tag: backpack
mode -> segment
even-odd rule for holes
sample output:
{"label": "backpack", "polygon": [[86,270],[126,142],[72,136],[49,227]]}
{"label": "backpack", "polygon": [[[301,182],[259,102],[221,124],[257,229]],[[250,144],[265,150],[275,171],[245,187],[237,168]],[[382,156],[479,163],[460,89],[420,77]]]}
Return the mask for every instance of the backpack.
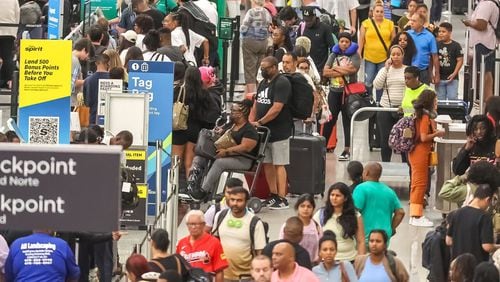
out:
{"label": "backpack", "polygon": [[135,175],[126,167],[122,166],[121,169],[121,206],[122,210],[133,210],[138,206],[139,202],[139,192],[137,184]]}
{"label": "backpack", "polygon": [[[269,243],[269,234],[268,236],[269,228],[269,224],[266,222],[261,220],[258,216],[254,215],[251,220],[249,229],[250,231],[251,249],[252,257],[255,253],[255,240],[254,236],[257,223],[261,221],[263,225],[265,234],[266,244]],[[226,209],[221,211],[217,219],[217,224],[212,229],[212,230],[211,234],[217,237],[219,237],[217,233],[220,226],[223,220],[230,210],[231,209]]]}
{"label": "backpack", "polygon": [[500,3],[498,1],[494,0],[487,0],[494,3],[497,7],[498,8],[497,11],[499,15],[497,22],[496,28],[489,20],[488,22],[491,26],[494,29],[497,40],[500,40]]}
{"label": "backpack", "polygon": [[412,151],[415,145],[416,133],[416,128],[415,119],[414,115],[409,117],[404,117],[399,120],[393,127],[390,132],[388,142],[390,147],[397,152],[402,153],[406,153]]}
{"label": "backpack", "polygon": [[424,240],[422,244],[422,266],[427,269],[430,270],[431,266],[431,247],[433,238],[437,231],[435,230],[430,230],[426,235]]}
{"label": "backpack", "polygon": [[20,7],[19,16],[20,14],[20,23],[23,24],[35,24],[39,23],[42,15],[42,12],[39,5],[34,1],[29,1],[25,3]]}
{"label": "backpack", "polygon": [[306,79],[302,74],[298,73],[287,73],[283,74],[289,81],[291,85],[292,92],[288,102],[289,107],[293,118],[304,120],[311,117],[314,98],[313,93],[313,88],[309,84]]}

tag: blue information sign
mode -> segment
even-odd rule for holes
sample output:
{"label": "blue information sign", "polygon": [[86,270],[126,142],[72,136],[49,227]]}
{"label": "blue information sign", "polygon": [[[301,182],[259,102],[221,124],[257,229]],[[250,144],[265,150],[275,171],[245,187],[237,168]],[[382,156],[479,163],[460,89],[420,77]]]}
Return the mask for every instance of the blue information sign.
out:
{"label": "blue information sign", "polygon": [[48,19],[48,39],[57,39],[61,38],[62,34],[62,28],[61,9],[63,1],[59,0],[49,0]]}
{"label": "blue information sign", "polygon": [[[162,152],[162,183],[167,183],[167,171],[170,165],[170,157],[172,133],[173,86],[174,63],[170,62],[161,62],[129,61],[129,90],[136,92],[146,92],[151,93],[149,107],[150,107],[149,118],[149,129],[148,142],[154,142],[160,140],[166,153]],[[148,208],[148,215],[154,216],[156,213],[156,154],[155,147],[148,146],[147,171],[147,181],[149,185]],[[162,201],[166,199],[166,185],[162,185]]]}

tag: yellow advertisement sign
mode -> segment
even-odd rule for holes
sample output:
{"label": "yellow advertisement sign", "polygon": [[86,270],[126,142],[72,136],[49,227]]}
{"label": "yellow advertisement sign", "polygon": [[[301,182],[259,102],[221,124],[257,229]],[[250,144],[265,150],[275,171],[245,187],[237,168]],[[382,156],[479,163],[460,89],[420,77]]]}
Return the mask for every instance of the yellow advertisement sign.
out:
{"label": "yellow advertisement sign", "polygon": [[72,42],[69,40],[21,40],[20,53],[20,63],[19,105],[21,108],[54,100],[70,96],[71,92],[71,70]]}
{"label": "yellow advertisement sign", "polygon": [[146,199],[147,198],[148,188],[147,184],[137,184],[138,192],[138,197],[142,199]]}

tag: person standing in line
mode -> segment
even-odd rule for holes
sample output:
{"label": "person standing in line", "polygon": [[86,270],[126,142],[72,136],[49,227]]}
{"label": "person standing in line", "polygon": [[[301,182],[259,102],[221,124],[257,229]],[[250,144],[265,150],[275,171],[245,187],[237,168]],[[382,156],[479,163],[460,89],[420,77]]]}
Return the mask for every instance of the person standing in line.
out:
{"label": "person standing in line", "polygon": [[318,265],[314,267],[312,271],[318,278],[321,282],[336,281],[344,281],[357,282],[357,277],[354,270],[353,265],[349,262],[336,260],[337,249],[337,243],[335,234],[331,231],[327,230],[321,238],[319,242],[319,254],[321,261]]}
{"label": "person standing in line", "polygon": [[459,72],[463,64],[463,52],[460,44],[452,39],[452,25],[447,22],[439,24],[439,31],[438,52],[440,67],[440,77],[441,79],[437,90],[438,100],[454,100],[458,99]]}
{"label": "person standing in line", "polygon": [[[13,54],[14,46],[18,28],[17,26],[9,27],[2,26],[0,29],[0,59],[1,63],[0,78],[0,87],[4,87],[11,88],[12,84],[12,79],[14,68]],[[7,24],[18,24],[20,21],[20,9],[18,0],[4,0],[2,3],[2,9],[0,9],[0,22]]]}
{"label": "person standing in line", "polygon": [[291,85],[288,79],[280,74],[278,70],[278,63],[275,57],[265,57],[260,64],[261,69],[261,73],[264,79],[259,85],[257,95],[250,116],[254,118],[253,126],[265,126],[269,128],[271,133],[266,149],[263,164],[267,182],[270,190],[271,196],[265,203],[271,209],[286,209],[290,207],[286,198],[287,180],[287,173],[285,169],[285,165],[289,164],[290,150],[290,143],[289,139],[292,131],[293,121],[289,107],[287,105],[292,92]]}
{"label": "person standing in line", "polygon": [[424,197],[428,186],[429,176],[429,158],[435,137],[443,137],[445,133],[443,130],[437,130],[435,120],[437,113],[437,98],[435,93],[431,90],[424,90],[420,95],[413,103],[415,111],[415,129],[416,141],[414,149],[408,154],[408,158],[411,169],[410,207],[410,217],[409,224],[414,226],[423,227],[432,227],[434,223],[424,216]]}
{"label": "person standing in line", "polygon": [[273,266],[275,270],[272,275],[271,282],[288,281],[298,281],[319,282],[319,280],[312,271],[304,267],[298,265],[295,261],[295,252],[293,246],[287,242],[283,242],[278,244],[273,248],[272,255],[272,260]]}
{"label": "person standing in line", "polygon": [[255,256],[252,260],[251,267],[251,275],[253,279],[254,282],[269,282],[271,281],[272,271],[273,271],[271,259],[268,257],[264,255],[257,255],[259,256]]}

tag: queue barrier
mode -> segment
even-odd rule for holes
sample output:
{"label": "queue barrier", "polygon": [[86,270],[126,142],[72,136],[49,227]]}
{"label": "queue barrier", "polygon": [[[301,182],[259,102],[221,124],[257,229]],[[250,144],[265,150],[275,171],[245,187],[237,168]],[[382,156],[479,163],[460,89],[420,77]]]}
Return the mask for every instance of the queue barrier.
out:
{"label": "queue barrier", "polygon": [[[408,166],[406,163],[384,162],[378,162],[382,165],[383,171],[380,181],[389,182],[410,182],[410,178]],[[351,119],[350,130],[351,145],[352,155],[354,160],[355,144],[353,137],[354,137],[354,125],[356,121],[357,116],[365,112],[399,112],[398,108],[369,107],[364,107],[357,110],[353,115]]]}

